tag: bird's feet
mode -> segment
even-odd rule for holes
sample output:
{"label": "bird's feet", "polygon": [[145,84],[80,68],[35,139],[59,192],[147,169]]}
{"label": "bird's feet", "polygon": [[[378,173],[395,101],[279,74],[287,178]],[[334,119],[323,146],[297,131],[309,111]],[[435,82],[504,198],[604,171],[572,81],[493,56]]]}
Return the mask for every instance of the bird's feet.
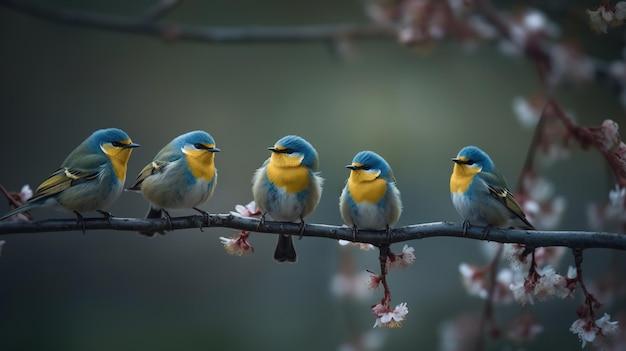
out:
{"label": "bird's feet", "polygon": [[463,230],[463,236],[465,236],[467,235],[467,231],[471,225],[469,221],[470,220],[464,220],[462,224]]}
{"label": "bird's feet", "polygon": [[86,233],[86,229],[84,217],[78,212],[76,211],[73,212],[77,215],[76,222],[76,226],[77,228],[81,228],[84,235]]}
{"label": "bird's feet", "polygon": [[200,230],[203,231],[203,228],[204,226],[209,227],[210,225],[210,214],[206,211],[203,210],[196,207],[194,207],[192,208],[203,215],[203,224],[200,226]]}
{"label": "bird's feet", "polygon": [[487,236],[492,228],[492,226],[490,225],[486,225],[481,232],[481,240],[484,240]]}
{"label": "bird's feet", "polygon": [[101,213],[108,221],[109,224],[111,224],[111,221],[114,216],[113,216],[111,212],[101,210],[97,210],[97,212]]}
{"label": "bird's feet", "polygon": [[263,213],[259,219],[259,222],[257,226],[257,230],[262,230],[265,224],[265,219],[267,212],[263,212]]}
{"label": "bird's feet", "polygon": [[304,231],[305,231],[306,225],[305,221],[304,221],[303,217],[300,217],[299,234],[299,240],[302,239]]}
{"label": "bird's feet", "polygon": [[162,211],[164,215],[167,222],[168,227],[168,231],[172,231],[173,227],[172,228],[171,218],[170,214],[164,209],[162,209]]}

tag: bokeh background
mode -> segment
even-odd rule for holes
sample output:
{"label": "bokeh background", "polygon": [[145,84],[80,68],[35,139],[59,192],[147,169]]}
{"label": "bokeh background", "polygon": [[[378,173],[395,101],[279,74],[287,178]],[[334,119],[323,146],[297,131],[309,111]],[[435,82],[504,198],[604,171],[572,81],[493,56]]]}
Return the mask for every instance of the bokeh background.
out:
{"label": "bokeh background", "polygon": [[[222,151],[215,160],[221,177],[213,199],[202,208],[214,213],[225,213],[251,200],[250,178],[268,155],[267,147],[285,134],[300,134],[319,150],[321,171],[326,180],[322,201],[309,222],[341,224],[337,200],[348,173],[344,167],[359,150],[372,149],[384,156],[394,169],[405,206],[399,225],[436,221],[460,221],[449,199],[450,160],[463,145],[475,144],[489,152],[514,189],[533,131],[520,127],[511,108],[513,97],[534,94],[539,85],[534,66],[524,58],[503,56],[495,45],[483,45],[469,52],[453,41],[444,41],[424,54],[402,47],[394,39],[357,41],[348,58],[337,57],[325,43],[214,44],[164,41],[157,38],[54,24],[0,7],[0,160],[0,184],[13,191],[28,183],[34,187],[61,163],[65,156],[95,129],[114,126],[124,129],[140,146],[129,160],[128,184],[162,146],[181,133],[200,128],[212,133]],[[370,330],[375,320],[369,308],[380,300],[382,293],[374,290],[363,302],[350,302],[335,298],[328,287],[339,266],[340,248],[335,241],[307,237],[296,241],[300,261],[294,265],[273,262],[274,235],[252,234],[255,254],[244,258],[227,255],[217,237],[236,234],[233,230],[216,228],[207,230],[181,230],[150,239],[128,232],[101,231],[7,235],[0,263],[0,348],[4,350],[263,350],[335,350],[355,333]],[[441,323],[465,311],[481,311],[483,301],[467,296],[459,280],[458,266],[461,261],[485,264],[477,242],[462,239],[438,238],[410,242],[418,258],[412,268],[390,273],[393,303],[408,302],[410,313],[402,329],[380,331],[384,349],[438,349]],[[278,0],[188,1],[166,17],[167,21],[201,25],[289,25],[368,21],[360,1]],[[569,203],[560,229],[587,230],[586,211],[590,202],[606,200],[613,185],[598,153],[571,146],[571,158],[541,169]],[[601,84],[589,84],[573,89],[559,89],[556,97],[583,125],[597,125],[609,117],[621,123],[625,114],[616,94]],[[531,308],[546,330],[527,349],[578,349],[581,343],[567,330],[576,317],[577,301],[551,301]],[[619,35],[599,36],[590,31],[579,11],[551,13],[556,21],[592,55],[608,60],[621,58]],[[131,15],[140,13],[153,1],[139,0],[118,2],[57,0],[44,2],[64,7]],[[142,217],[148,206],[140,195],[126,192],[110,210],[117,216]],[[590,277],[606,271],[612,253],[607,250],[587,250],[585,271]],[[352,252],[358,270],[378,269],[376,252]],[[515,305],[498,311],[502,321],[517,314],[521,309]],[[36,211],[35,218],[72,217],[54,212]],[[572,261],[568,255],[558,270],[563,272]]]}

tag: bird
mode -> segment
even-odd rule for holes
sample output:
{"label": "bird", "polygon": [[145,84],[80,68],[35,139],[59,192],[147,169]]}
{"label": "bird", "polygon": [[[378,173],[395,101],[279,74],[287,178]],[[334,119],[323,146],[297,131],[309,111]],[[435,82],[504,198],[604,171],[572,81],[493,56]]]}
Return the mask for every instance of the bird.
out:
{"label": "bird", "polygon": [[[151,162],[144,167],[139,173],[134,184],[125,190],[140,192],[150,205],[146,218],[161,218],[163,214],[171,226],[171,218],[167,209],[193,209],[203,214],[208,222],[208,212],[202,210],[197,207],[207,201],[213,194],[217,181],[217,171],[215,165],[215,153],[220,151],[211,135],[205,131],[195,130],[181,135],[173,139],[158,152]],[[154,236],[156,232],[142,231],[141,234],[148,236]]]}
{"label": "bird", "polygon": [[95,131],[69,154],[59,168],[40,184],[32,197],[20,206],[0,217],[0,222],[14,215],[40,207],[49,207],[57,210],[74,212],[77,218],[77,225],[82,222],[84,231],[84,219],[81,212],[98,211],[111,220],[112,215],[104,210],[118,199],[123,189],[127,171],[127,166],[132,150],[140,145],[133,142],[126,132],[116,128],[109,128]]}
{"label": "bird", "polygon": [[[270,157],[255,171],[252,181],[252,189],[253,197],[257,206],[263,213],[258,226],[262,228],[266,214],[276,221],[290,222],[300,220],[300,234],[304,232],[305,225],[304,218],[315,210],[320,200],[322,192],[323,178],[319,175],[318,168],[319,160],[317,151],[311,144],[300,136],[292,135],[287,135],[278,140],[274,146],[268,148],[271,152]],[[291,235],[284,235],[280,234],[274,254],[274,259],[279,262],[297,262],[297,256]]]}
{"label": "bird", "polygon": [[509,189],[505,178],[497,169],[488,154],[475,146],[466,146],[461,149],[456,157],[452,158],[454,165],[450,180],[450,191],[453,205],[464,220],[463,225],[465,233],[470,224],[484,226],[483,234],[486,235],[491,227],[503,228],[534,229],[533,225],[529,222],[521,207]]}
{"label": "bird", "polygon": [[359,229],[366,230],[386,230],[388,241],[391,236],[391,229],[399,220],[402,210],[402,203],[400,193],[392,169],[385,159],[373,151],[361,151],[354,156],[352,163],[346,166],[351,171],[339,199],[339,204],[341,216],[345,224],[353,228],[353,242]]}

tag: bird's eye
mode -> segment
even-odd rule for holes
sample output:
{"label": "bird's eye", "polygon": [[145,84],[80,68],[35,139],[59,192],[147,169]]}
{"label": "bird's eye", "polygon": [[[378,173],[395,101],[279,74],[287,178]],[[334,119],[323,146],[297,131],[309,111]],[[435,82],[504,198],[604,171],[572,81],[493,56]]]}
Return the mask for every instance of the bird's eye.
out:
{"label": "bird's eye", "polygon": [[295,152],[293,149],[288,148],[284,150],[284,153],[289,154],[291,154]]}
{"label": "bird's eye", "polygon": [[468,165],[473,165],[475,162],[472,160],[468,160],[464,163]]}
{"label": "bird's eye", "polygon": [[117,141],[115,141],[111,143],[112,146],[117,147],[122,147],[125,145]]}
{"label": "bird's eye", "polygon": [[370,166],[364,165],[360,167],[362,170],[370,170],[371,168]]}
{"label": "bird's eye", "polygon": [[194,146],[197,149],[205,149],[205,146],[203,144],[199,143],[195,143]]}

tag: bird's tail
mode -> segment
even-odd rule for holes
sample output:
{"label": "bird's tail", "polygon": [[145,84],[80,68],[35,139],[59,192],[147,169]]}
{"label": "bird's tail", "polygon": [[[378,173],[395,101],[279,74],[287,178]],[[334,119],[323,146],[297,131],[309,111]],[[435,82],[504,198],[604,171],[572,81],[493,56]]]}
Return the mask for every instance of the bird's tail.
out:
{"label": "bird's tail", "polygon": [[291,235],[283,235],[279,235],[277,246],[274,253],[274,259],[279,262],[297,262],[297,256]]}
{"label": "bird's tail", "polygon": [[[162,209],[155,209],[154,207],[150,206],[145,218],[148,219],[157,218],[161,218],[162,216]],[[156,233],[163,234],[165,233],[160,231],[159,232],[155,231],[140,231],[139,233],[146,236],[151,237],[153,237]]]}
{"label": "bird's tail", "polygon": [[30,210],[38,206],[32,203],[27,203],[12,210],[0,217],[0,221],[3,221],[11,217],[16,215]]}

